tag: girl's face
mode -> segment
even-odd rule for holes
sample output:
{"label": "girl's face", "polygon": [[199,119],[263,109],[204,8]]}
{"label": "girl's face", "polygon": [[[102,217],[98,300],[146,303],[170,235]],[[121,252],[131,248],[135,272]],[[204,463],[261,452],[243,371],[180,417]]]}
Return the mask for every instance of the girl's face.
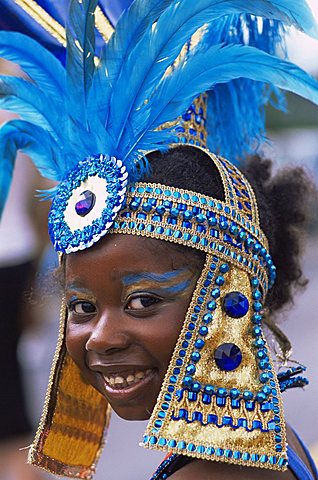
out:
{"label": "girl's face", "polygon": [[109,402],[118,415],[129,420],[143,420],[149,418],[155,404],[194,289],[198,274],[194,273],[192,256],[176,250],[170,245],[158,240],[126,235],[109,235],[87,250],[67,255],[65,267],[65,290],[68,314],[66,343],[69,354],[77,364],[86,380],[96,388]]}

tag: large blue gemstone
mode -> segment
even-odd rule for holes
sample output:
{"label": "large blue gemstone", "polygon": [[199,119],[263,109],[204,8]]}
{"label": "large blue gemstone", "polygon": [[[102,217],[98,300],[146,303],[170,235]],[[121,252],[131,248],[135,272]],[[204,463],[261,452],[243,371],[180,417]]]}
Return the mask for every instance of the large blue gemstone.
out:
{"label": "large blue gemstone", "polygon": [[82,217],[86,216],[92,209],[93,208],[95,204],[96,198],[95,194],[89,190],[84,190],[86,191],[82,192],[77,203],[76,202],[75,209],[77,214]]}
{"label": "large blue gemstone", "polygon": [[229,293],[224,297],[223,304],[224,311],[232,318],[238,318],[243,317],[247,313],[249,308],[249,304],[248,300],[245,295],[240,292],[235,291]]}
{"label": "large blue gemstone", "polygon": [[221,370],[230,371],[235,370],[240,364],[242,360],[242,354],[238,346],[232,343],[225,343],[216,348],[214,354],[214,358],[217,365]]}

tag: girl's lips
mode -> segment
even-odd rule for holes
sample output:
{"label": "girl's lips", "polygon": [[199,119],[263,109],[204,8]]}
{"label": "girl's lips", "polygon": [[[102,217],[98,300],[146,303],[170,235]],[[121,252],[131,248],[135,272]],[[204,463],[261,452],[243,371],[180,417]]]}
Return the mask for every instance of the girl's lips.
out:
{"label": "girl's lips", "polygon": [[152,381],[155,375],[156,371],[155,369],[149,369],[145,371],[137,371],[133,373],[128,374],[124,376],[118,374],[110,376],[106,376],[101,374],[104,386],[105,391],[107,395],[115,399],[128,399],[131,397],[135,396],[139,389],[143,389],[146,385]]}

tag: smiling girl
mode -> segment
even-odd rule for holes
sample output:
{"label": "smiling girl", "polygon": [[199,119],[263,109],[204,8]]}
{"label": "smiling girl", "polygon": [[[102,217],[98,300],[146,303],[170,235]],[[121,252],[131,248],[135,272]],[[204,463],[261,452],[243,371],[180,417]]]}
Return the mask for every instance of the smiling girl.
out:
{"label": "smiling girl", "polygon": [[281,21],[318,37],[318,28],[306,2],[214,0],[135,0],[118,22],[115,32],[96,60],[94,45],[94,16],[97,0],[71,1],[66,35],[68,48],[66,69],[35,41],[11,32],[0,37],[0,45],[9,60],[19,60],[32,81],[26,85],[14,78],[2,78],[1,96],[9,107],[20,111],[23,119],[9,122],[0,131],[2,153],[1,202],[5,202],[17,149],[30,153],[41,173],[60,182],[54,191],[48,227],[54,248],[59,252],[64,289],[59,336],[42,419],[30,452],[30,462],[59,475],[91,479],[107,431],[111,409],[127,420],[149,420],[142,445],[169,453],[151,479],[308,479],[318,478],[312,460],[296,434],[286,426],[281,395],[286,389],[307,384],[301,365],[276,372],[264,331],[264,323],[278,332],[270,317],[292,298],[293,285],[302,284],[298,231],[305,219],[303,204],[311,188],[301,169],[270,180],[270,164],[255,158],[245,164],[246,176],[232,162],[212,153],[206,146],[241,159],[263,135],[263,109],[269,98],[268,83],[302,96],[318,104],[318,82],[300,69],[275,55],[282,30]]}

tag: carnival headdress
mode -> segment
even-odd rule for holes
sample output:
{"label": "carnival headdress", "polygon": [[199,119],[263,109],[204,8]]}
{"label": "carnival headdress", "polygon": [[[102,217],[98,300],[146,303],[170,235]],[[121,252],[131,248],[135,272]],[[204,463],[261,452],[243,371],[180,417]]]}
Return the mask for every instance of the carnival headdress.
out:
{"label": "carnival headdress", "polygon": [[[231,83],[245,77],[253,89],[257,115],[264,104],[264,82],[298,94],[318,104],[318,83],[295,65],[272,55],[280,22],[296,27],[317,38],[318,30],[310,11],[303,1],[291,6],[285,1],[196,0],[195,4],[186,0],[136,0],[120,19],[113,35],[103,48],[99,59],[94,58],[94,11],[98,0],[71,1],[67,31],[67,60],[66,69],[50,54],[33,40],[16,33],[0,33],[0,55],[19,64],[32,81],[11,77],[0,77],[0,107],[20,113],[21,119],[8,121],[0,130],[0,207],[3,208],[9,189],[17,151],[21,150],[30,155],[42,175],[60,183],[50,194],[53,198],[49,221],[51,239],[57,251],[67,253],[87,248],[107,233],[126,233],[162,239],[199,249],[206,253],[206,261],[189,307],[182,330],[144,440],[146,446],[174,451],[196,457],[275,469],[286,469],[286,440],[279,385],[261,327],[263,302],[276,274],[265,237],[259,225],[257,206],[253,191],[247,180],[231,163],[206,151],[219,172],[223,183],[225,200],[221,202],[197,193],[158,185],[138,183],[148,170],[146,153],[152,150],[165,150],[179,141],[203,147],[207,138],[198,126],[205,120],[223,139],[208,132],[209,146],[224,152],[226,134],[221,135],[217,118],[205,111],[206,97],[201,107],[188,108],[199,94],[210,90],[208,104],[220,114],[219,102],[236,112],[245,107],[237,96],[241,84]],[[30,452],[31,461],[61,475],[90,478],[109,418],[109,408],[105,399],[85,382],[64,348],[65,311],[62,307],[60,335],[41,424]],[[237,132],[239,149],[230,152],[236,156],[248,148],[246,129]],[[250,15],[267,18],[260,32],[257,20]],[[192,48],[189,41],[199,30],[200,37]],[[271,42],[266,43],[269,24],[272,32]],[[185,124],[188,120],[195,123],[188,131]],[[261,111],[254,137],[259,134]],[[248,42],[239,38],[250,31]],[[258,33],[261,40],[257,42],[251,32]],[[226,34],[230,25],[232,34]],[[254,28],[247,28],[254,21]]]}

